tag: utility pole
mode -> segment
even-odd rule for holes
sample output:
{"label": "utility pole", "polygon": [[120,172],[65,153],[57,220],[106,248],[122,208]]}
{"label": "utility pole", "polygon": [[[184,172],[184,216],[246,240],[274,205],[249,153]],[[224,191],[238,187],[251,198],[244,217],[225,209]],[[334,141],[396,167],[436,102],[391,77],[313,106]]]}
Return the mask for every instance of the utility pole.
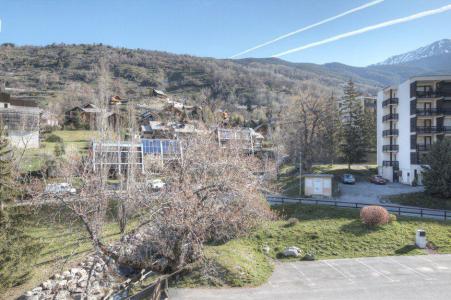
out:
{"label": "utility pole", "polygon": [[300,151],[299,154],[299,195],[302,196],[302,151]]}

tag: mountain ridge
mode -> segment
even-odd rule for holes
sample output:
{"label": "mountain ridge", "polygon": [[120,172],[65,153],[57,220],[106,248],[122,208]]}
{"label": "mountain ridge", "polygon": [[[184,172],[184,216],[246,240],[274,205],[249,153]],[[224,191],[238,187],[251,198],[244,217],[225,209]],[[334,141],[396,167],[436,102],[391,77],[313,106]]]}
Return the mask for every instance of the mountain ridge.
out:
{"label": "mountain ridge", "polygon": [[[271,58],[219,59],[186,55],[178,55],[165,52],[136,49],[116,48],[99,44],[92,45],[82,44],[76,45],[56,44],[45,46],[16,46],[12,44],[2,44],[0,48],[0,80],[6,81],[8,88],[23,88],[34,91],[46,91],[50,94],[63,92],[72,93],[83,93],[91,97],[98,83],[98,69],[100,61],[107,61],[112,85],[111,93],[131,98],[142,98],[148,96],[150,87],[163,90],[172,95],[196,104],[211,103],[218,107],[231,107],[237,104],[241,105],[248,104],[265,106],[269,103],[280,103],[285,98],[295,95],[299,90],[314,85],[318,86],[327,93],[340,94],[345,83],[352,79],[361,93],[374,95],[382,87],[399,83],[413,76],[451,74],[451,53],[444,53],[402,62],[398,64],[374,65],[363,67],[355,67],[335,62],[321,65],[312,63],[297,63]],[[58,95],[53,97],[54,103],[58,103]]]}
{"label": "mountain ridge", "polygon": [[383,61],[374,65],[393,65],[406,63],[419,60],[430,57],[437,56],[445,54],[451,54],[451,39],[443,39],[438,41],[437,41],[425,46],[416,49],[408,52],[392,56]]}

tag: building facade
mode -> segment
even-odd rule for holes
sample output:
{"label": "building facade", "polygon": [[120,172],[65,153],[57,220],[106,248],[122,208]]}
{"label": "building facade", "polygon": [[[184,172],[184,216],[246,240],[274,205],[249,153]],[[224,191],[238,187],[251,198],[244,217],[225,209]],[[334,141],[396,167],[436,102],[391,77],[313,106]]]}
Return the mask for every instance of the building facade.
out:
{"label": "building facade", "polygon": [[22,98],[12,97],[7,93],[0,90],[0,126],[4,127],[6,130],[8,138],[13,146],[20,148],[39,148],[40,144],[39,138],[40,120],[41,109],[38,108],[36,102],[27,98]]}
{"label": "building facade", "polygon": [[445,76],[436,76],[414,77],[397,86],[388,87],[378,93],[377,102],[377,155],[378,171],[380,175],[392,182],[398,182],[406,184],[422,184],[422,164],[424,164],[424,158],[433,143],[444,138],[451,138],[451,75]]}

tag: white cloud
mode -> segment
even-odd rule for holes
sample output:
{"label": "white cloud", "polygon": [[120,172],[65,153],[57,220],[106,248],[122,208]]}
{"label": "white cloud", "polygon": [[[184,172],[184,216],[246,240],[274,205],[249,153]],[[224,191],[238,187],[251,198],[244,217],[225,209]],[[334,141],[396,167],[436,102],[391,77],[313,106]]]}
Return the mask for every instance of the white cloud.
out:
{"label": "white cloud", "polygon": [[307,26],[286,34],[280,36],[273,39],[269,41],[248,49],[234,55],[229,58],[235,58],[244,54],[248,53],[276,42],[294,35],[308,30],[321,25],[332,21],[345,16],[359,11],[375,5],[383,2],[386,0],[377,0],[365,4],[361,6],[349,10],[337,15],[318,22]]}
{"label": "white cloud", "polygon": [[413,15],[384,22],[369,26],[353,31],[337,35],[320,41],[308,44],[295,48],[279,53],[271,56],[274,57],[279,57],[296,52],[315,47],[332,42],[347,38],[353,36],[361,34],[378,29],[412,21],[421,18],[437,14],[443,13],[447,11],[451,10],[451,4],[439,8],[425,11]]}

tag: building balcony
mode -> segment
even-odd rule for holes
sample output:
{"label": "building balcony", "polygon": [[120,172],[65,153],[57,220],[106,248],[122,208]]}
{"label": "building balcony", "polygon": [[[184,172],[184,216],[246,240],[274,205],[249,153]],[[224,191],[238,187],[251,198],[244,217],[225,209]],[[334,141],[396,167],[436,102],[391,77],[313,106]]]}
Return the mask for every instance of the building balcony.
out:
{"label": "building balcony", "polygon": [[382,148],[383,152],[398,152],[399,150],[399,145],[383,145]]}
{"label": "building balcony", "polygon": [[382,162],[384,167],[388,167],[391,166],[397,168],[399,168],[399,161],[384,161]]}
{"label": "building balcony", "polygon": [[398,136],[399,134],[399,130],[397,129],[390,129],[386,130],[382,130],[384,131],[382,133],[383,137],[392,136]]}
{"label": "building balcony", "polygon": [[432,145],[430,144],[417,144],[416,147],[417,151],[428,151],[430,150]]}
{"label": "building balcony", "polygon": [[451,97],[451,93],[450,93],[446,91],[416,91],[415,96],[415,97],[419,99],[424,98],[431,99],[436,98]]}
{"label": "building balcony", "polygon": [[396,113],[391,113],[393,114],[388,114],[383,116],[382,120],[384,121],[382,122],[393,120],[397,120],[399,119],[399,115]]}
{"label": "building balcony", "polygon": [[426,109],[416,109],[416,115],[419,116],[434,116],[442,114],[441,110],[437,108],[430,108]]}
{"label": "building balcony", "polygon": [[397,105],[399,103],[399,99],[395,97],[394,97],[387,99],[382,102],[382,106],[385,107],[389,105]]}
{"label": "building balcony", "polygon": [[419,134],[436,134],[451,133],[451,126],[423,126],[421,127],[416,127],[416,133]]}
{"label": "building balcony", "polygon": [[433,108],[430,108],[426,109],[416,109],[416,115],[419,116],[436,116],[447,115],[451,115],[451,110],[447,109]]}

